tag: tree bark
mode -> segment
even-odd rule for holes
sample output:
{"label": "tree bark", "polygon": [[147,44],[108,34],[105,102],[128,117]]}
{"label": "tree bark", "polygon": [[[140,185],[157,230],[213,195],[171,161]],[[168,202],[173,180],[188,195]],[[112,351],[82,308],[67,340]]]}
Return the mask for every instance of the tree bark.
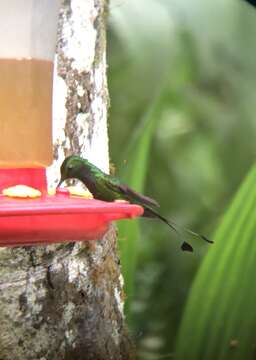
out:
{"label": "tree bark", "polygon": [[[0,360],[6,360],[48,360],[113,359],[133,359],[133,348],[124,324],[122,281],[117,253],[115,228],[111,227],[103,239],[98,241],[57,244],[47,246],[8,248],[0,248]],[[64,0],[60,13],[54,87],[54,148],[55,162],[48,170],[48,182],[50,186],[56,184],[59,177],[59,167],[64,157],[70,153],[77,153],[88,158],[104,170],[108,170],[107,114],[108,96],[106,79],[105,40],[106,0]]]}

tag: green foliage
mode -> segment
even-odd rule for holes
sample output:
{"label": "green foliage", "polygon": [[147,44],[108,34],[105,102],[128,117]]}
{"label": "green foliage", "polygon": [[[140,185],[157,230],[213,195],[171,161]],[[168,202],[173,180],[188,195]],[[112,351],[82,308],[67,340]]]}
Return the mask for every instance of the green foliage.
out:
{"label": "green foliage", "polygon": [[[125,139],[119,136],[120,130],[116,123],[114,128],[111,127],[110,136],[120,140],[125,143],[125,147],[117,140],[112,142],[115,151],[115,146],[123,148],[122,157],[116,160],[116,164],[121,162],[121,170],[119,174],[130,186],[138,191],[143,192],[144,189],[150,155],[150,150],[157,120],[162,110],[162,104],[165,90],[166,76],[165,72],[169,57],[168,54],[169,50],[168,43],[170,36],[168,18],[164,12],[162,6],[151,0],[149,0],[151,6],[147,7],[143,17],[141,14],[142,7],[136,7],[136,3],[133,1],[134,8],[128,3],[114,9],[115,17],[112,23],[117,30],[115,34],[126,43],[126,52],[127,56],[126,61],[130,61],[126,67],[121,66],[118,62],[116,66],[117,77],[112,73],[110,89],[118,88],[117,92],[120,92],[120,86],[125,87],[126,81],[129,85],[133,80],[136,84],[136,102],[132,106],[141,106],[140,102],[145,103],[145,108],[140,108],[140,113],[138,113],[139,120],[135,125],[133,130],[129,132],[129,121],[122,121],[121,126],[131,135]],[[127,297],[126,306],[126,314],[129,315],[130,301],[133,297],[133,292],[135,280],[135,274],[140,245],[139,247],[140,231],[138,221],[125,221],[119,224],[119,240],[120,247],[122,270],[125,282],[125,292]],[[152,38],[152,33],[147,31],[148,27],[147,20],[157,9],[162,19],[162,23],[160,27],[158,23],[151,23],[151,28],[156,28]],[[129,113],[130,109],[130,105],[127,99],[130,96],[129,91],[135,92],[127,86],[126,91],[129,94],[127,98],[121,92],[120,97],[119,104],[124,107],[124,113]],[[155,70],[151,72],[151,76],[146,83],[138,79],[138,73],[142,73],[143,77],[146,70],[151,71],[153,67]],[[165,65],[160,68],[158,66],[158,58],[159,54],[163,57]],[[122,74],[122,84],[120,84],[120,73],[119,68],[121,68]],[[151,82],[150,92],[148,94],[148,88]],[[146,44],[142,50],[141,43]],[[122,166],[122,161],[126,163],[126,166]],[[122,58],[118,57],[119,61],[122,62]],[[156,45],[152,49],[152,43]]]}
{"label": "green foliage", "polygon": [[226,214],[215,236],[216,244],[209,252],[205,258],[194,281],[182,322],[177,345],[176,359],[206,359],[253,359],[256,347],[255,339],[256,317],[256,290],[253,285],[256,271],[256,244],[255,240],[256,228],[255,216],[256,212],[256,167],[253,167]]}
{"label": "green foliage", "polygon": [[[127,153],[127,158],[129,159],[129,163],[125,170],[127,173],[122,176],[128,182],[130,186],[138,191],[143,192],[147,170],[150,146],[151,145],[152,135],[154,127],[154,117],[151,112],[146,115],[143,125],[138,131],[132,141]],[[121,255],[122,272],[125,280],[125,292],[128,298],[126,305],[127,311],[129,311],[130,298],[133,296],[133,291],[138,252],[139,246],[138,242],[140,237],[138,219],[133,222],[126,221],[119,224],[120,247]]]}
{"label": "green foliage", "polygon": [[[150,154],[150,149],[157,118],[160,110],[162,109],[162,100],[164,89],[159,96],[158,95],[145,116],[130,142],[127,152],[127,158],[129,161],[124,173],[123,177],[128,182],[130,186],[138,191],[143,192],[144,188]],[[137,263],[137,258],[140,248],[139,243],[140,233],[138,220],[133,222],[127,221],[119,224],[120,246],[122,270],[125,282],[125,292],[128,298],[126,304],[127,313],[129,312],[130,300],[133,296],[133,292],[135,279],[135,274]]]}
{"label": "green foliage", "polygon": [[[255,148],[256,126],[254,110],[256,101],[256,75],[255,58],[256,12],[241,1],[179,0],[113,0],[110,4],[110,27],[108,39],[109,86],[111,102],[109,127],[111,160],[116,165],[116,174],[131,186],[158,200],[163,214],[179,223],[211,237],[225,210],[248,170],[255,161]],[[194,276],[209,247],[199,243],[194,253],[190,255],[181,252],[175,237],[165,225],[153,220],[140,219],[136,221],[127,221],[122,227],[120,238],[123,268],[131,318],[131,329],[137,339],[140,359],[154,360],[173,352],[177,333]]]}

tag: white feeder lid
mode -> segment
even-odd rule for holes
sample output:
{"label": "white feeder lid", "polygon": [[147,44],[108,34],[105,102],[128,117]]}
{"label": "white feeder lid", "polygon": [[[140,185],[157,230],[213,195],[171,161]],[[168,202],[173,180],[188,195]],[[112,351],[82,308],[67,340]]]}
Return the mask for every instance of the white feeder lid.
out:
{"label": "white feeder lid", "polygon": [[53,60],[56,44],[57,22],[60,5],[61,0],[9,0],[7,1],[1,1],[0,8],[0,58],[30,58],[46,60]]}

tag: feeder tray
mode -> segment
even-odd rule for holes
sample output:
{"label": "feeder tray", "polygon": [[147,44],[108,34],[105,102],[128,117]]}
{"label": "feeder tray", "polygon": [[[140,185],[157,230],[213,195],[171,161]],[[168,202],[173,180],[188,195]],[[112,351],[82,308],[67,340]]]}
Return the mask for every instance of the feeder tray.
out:
{"label": "feeder tray", "polygon": [[[143,214],[143,208],[137,205],[127,203],[111,202],[106,202],[93,199],[87,199],[80,197],[74,197],[65,189],[57,189],[56,195],[47,195],[46,191],[45,170],[39,169],[14,169],[8,170],[0,169],[0,191],[5,187],[20,184],[31,186],[40,190],[43,194],[42,196],[34,199],[28,199],[12,198],[0,195],[0,246],[16,246],[55,243],[66,241],[96,240],[102,237],[106,232],[111,221],[139,216]],[[5,179],[4,183],[1,179]]]}

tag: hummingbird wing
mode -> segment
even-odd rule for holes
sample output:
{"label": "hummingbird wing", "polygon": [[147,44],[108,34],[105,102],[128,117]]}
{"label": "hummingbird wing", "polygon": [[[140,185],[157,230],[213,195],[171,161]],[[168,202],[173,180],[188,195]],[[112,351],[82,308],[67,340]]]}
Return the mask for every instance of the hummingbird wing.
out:
{"label": "hummingbird wing", "polygon": [[109,179],[106,183],[106,185],[110,190],[115,192],[124,196],[124,198],[143,206],[157,207],[161,207],[160,206],[157,201],[149,197],[135,191],[130,188],[125,184],[119,183],[118,180],[114,179]]}

